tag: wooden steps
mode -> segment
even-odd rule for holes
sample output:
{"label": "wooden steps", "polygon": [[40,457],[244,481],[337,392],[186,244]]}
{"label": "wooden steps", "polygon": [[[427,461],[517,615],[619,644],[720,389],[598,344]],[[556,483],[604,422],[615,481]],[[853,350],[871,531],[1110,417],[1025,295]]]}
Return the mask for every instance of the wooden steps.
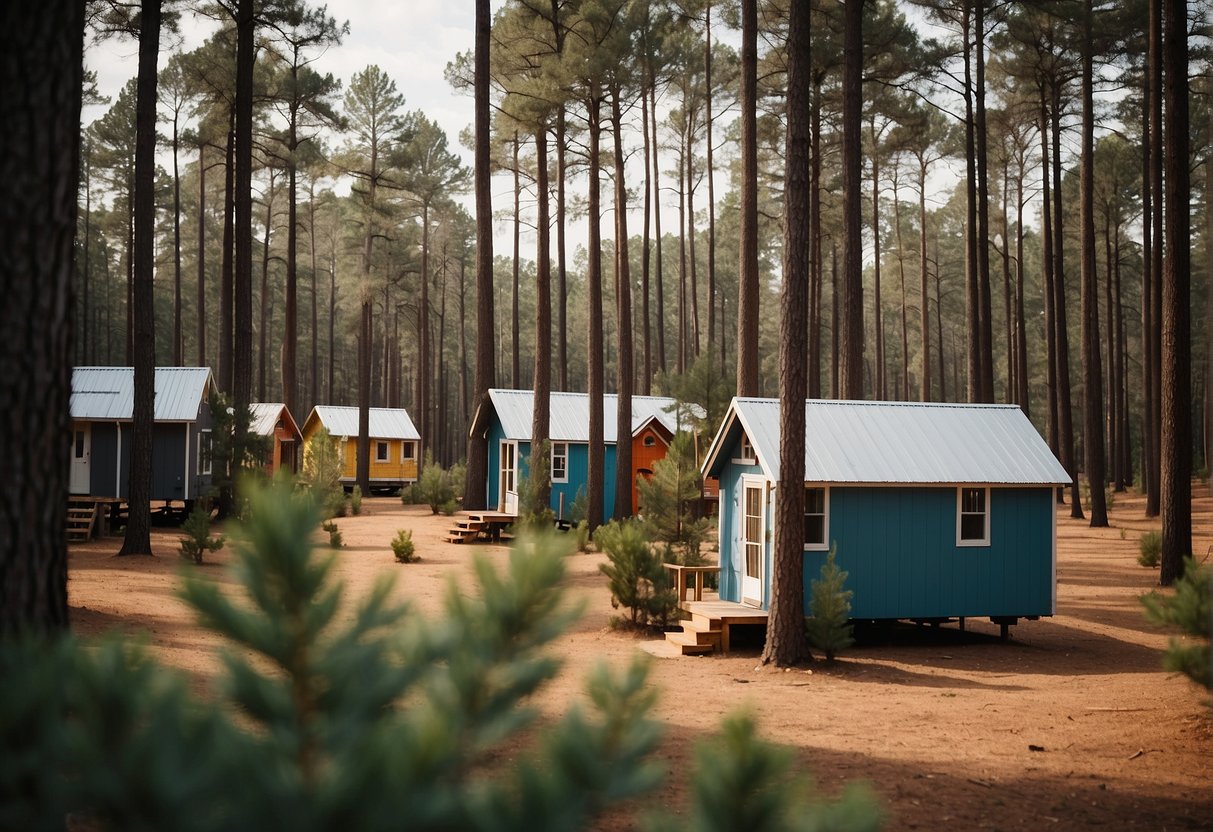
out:
{"label": "wooden steps", "polygon": [[513,535],[503,532],[514,520],[514,516],[490,512],[464,514],[457,519],[454,526],[448,530],[445,540],[452,543],[476,542],[480,541],[505,542],[513,539]]}
{"label": "wooden steps", "polygon": [[683,655],[705,654],[714,652],[729,653],[730,627],[735,624],[756,625],[766,624],[769,612],[728,601],[714,600],[684,602],[681,607],[690,617],[682,621],[682,630],[668,632],[665,636],[667,641],[679,649]]}
{"label": "wooden steps", "polygon": [[97,504],[93,502],[74,500],[69,503],[66,519],[66,534],[68,542],[80,542],[90,540],[93,536],[99,513]]}

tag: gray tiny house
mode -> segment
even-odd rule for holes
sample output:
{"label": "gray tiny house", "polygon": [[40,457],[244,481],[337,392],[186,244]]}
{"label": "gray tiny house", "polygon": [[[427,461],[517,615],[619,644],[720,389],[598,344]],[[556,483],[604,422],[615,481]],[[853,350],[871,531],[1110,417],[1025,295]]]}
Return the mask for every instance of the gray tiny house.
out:
{"label": "gray tiny house", "polygon": [[[70,407],[73,429],[70,493],[74,495],[126,498],[128,493],[134,386],[134,375],[132,367],[78,367],[73,369]],[[191,502],[206,493],[211,483],[211,437],[212,423],[209,403],[214,384],[209,368],[181,367],[159,367],[154,371],[155,397],[152,448],[152,480],[150,497],[154,500]]]}
{"label": "gray tiny house", "polygon": [[[804,556],[806,615],[810,588],[831,546],[853,592],[852,617],[858,620],[942,620],[987,617],[1004,627],[1025,618],[1053,615],[1056,607],[1056,487],[1069,482],[1068,475],[1018,406],[811,400],[806,402]],[[766,609],[769,605],[775,491],[779,481],[780,411],[778,399],[737,398],[733,401],[704,461],[703,472],[720,479],[720,594],[722,599]]]}

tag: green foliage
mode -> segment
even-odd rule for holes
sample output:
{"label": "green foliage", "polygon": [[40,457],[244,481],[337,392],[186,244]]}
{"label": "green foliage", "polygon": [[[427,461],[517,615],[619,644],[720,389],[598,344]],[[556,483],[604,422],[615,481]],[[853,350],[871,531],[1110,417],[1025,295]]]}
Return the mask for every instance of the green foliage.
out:
{"label": "green foliage", "polygon": [[[409,490],[409,499],[415,503],[429,505],[433,514],[437,514],[454,502],[457,494],[455,487],[457,479],[464,478],[466,473],[462,466],[453,466],[451,470],[447,471],[433,461],[432,455],[428,450],[417,482],[413,484]],[[459,474],[456,468],[463,469],[463,474]]]}
{"label": "green foliage", "polygon": [[695,359],[686,372],[680,375],[659,373],[654,378],[654,394],[671,396],[678,401],[679,425],[689,425],[697,436],[710,435],[721,423],[735,392],[732,369],[722,374],[715,365],[713,356],[706,352]]}
{"label": "green foliage", "polygon": [[827,661],[833,661],[837,653],[853,645],[852,628],[849,621],[853,591],[844,589],[848,573],[839,568],[835,559],[835,547],[832,547],[820,571],[820,578],[811,582],[810,617],[806,619],[806,633],[811,645],[825,653]]}
{"label": "green foliage", "polygon": [[590,534],[588,523],[584,518],[571,527],[570,532],[573,536],[575,550],[579,552],[589,552]]}
{"label": "green foliage", "polygon": [[362,493],[359,485],[355,484],[351,492],[349,500],[350,510],[353,516],[360,516],[362,508]]}
{"label": "green foliage", "polygon": [[209,504],[203,500],[195,501],[194,507],[181,528],[185,535],[180,542],[180,553],[182,557],[197,564],[203,563],[204,552],[217,550],[223,546],[224,541],[223,536],[210,536],[210,519],[211,513]]}
{"label": "green foliage", "polygon": [[629,621],[632,626],[664,625],[669,622],[677,606],[677,595],[661,557],[650,544],[643,524],[635,520],[611,521],[598,528],[594,535],[595,544],[608,555],[609,563],[599,565],[600,571],[608,577],[613,608],[625,607],[629,612]]}
{"label": "green foliage", "polygon": [[1157,531],[1149,531],[1141,535],[1139,544],[1140,552],[1137,562],[1144,567],[1157,568],[1160,564],[1162,542],[1161,533]]}
{"label": "green foliage", "polygon": [[519,508],[516,526],[519,530],[528,529],[540,530],[554,527],[555,514],[550,505],[551,484],[550,479],[550,441],[542,440],[532,444],[526,472],[518,477]]}
{"label": "green foliage", "polygon": [[588,495],[585,486],[579,486],[573,499],[567,509],[565,519],[574,526],[586,521],[588,512]]}
{"label": "green foliage", "polygon": [[[599,816],[658,786],[662,773],[651,759],[659,731],[649,716],[656,694],[639,659],[617,674],[600,667],[587,680],[587,697],[552,725],[538,725],[538,711],[521,705],[554,677],[559,664],[544,652],[574,618],[562,600],[563,557],[553,537],[528,539],[513,549],[500,573],[481,557],[475,561],[476,593],[450,589],[443,619],[435,625],[392,599],[392,581],[382,580],[350,610],[333,575],[333,556],[314,553],[307,533],[319,519],[310,494],[279,489],[250,496],[251,520],[237,535],[232,565],[238,584],[188,578],[183,594],[202,622],[228,644],[216,702],[198,701],[185,680],[116,641],[84,648],[70,640],[0,643],[0,677],[6,681],[0,714],[0,829],[48,830],[72,827],[195,832],[237,829],[310,832],[339,828],[378,830],[401,828],[491,830],[593,828]],[[787,773],[787,753],[754,740],[752,725],[734,720],[718,745],[700,753],[690,812],[695,829],[871,829],[876,810],[849,791],[838,805],[813,805]]]}
{"label": "green foliage", "polygon": [[414,562],[419,559],[415,554],[415,547],[411,530],[403,529],[399,529],[390,544],[397,561],[403,563],[407,563]]}
{"label": "green foliage", "polygon": [[668,544],[680,553],[680,562],[689,565],[702,565],[701,547],[711,528],[711,521],[706,518],[695,518],[694,511],[702,496],[702,481],[695,455],[694,438],[690,433],[680,432],[675,436],[665,457],[655,463],[652,478],[640,478],[637,483],[644,526],[651,539]]}
{"label": "green foliage", "polygon": [[[863,786],[848,786],[836,803],[822,799],[805,778],[796,776],[793,756],[790,750],[764,742],[758,738],[754,721],[744,715],[725,719],[720,736],[697,746],[695,755],[691,813],[686,828],[695,832],[731,832],[736,829],[751,832],[823,832],[847,830],[851,832],[874,832],[881,827],[882,814],[869,789]],[[671,830],[679,828],[668,822],[656,828]]]}
{"label": "green foliage", "polygon": [[342,466],[338,450],[335,442],[326,429],[321,428],[307,443],[300,482],[305,487],[310,490],[323,518],[339,516],[344,512],[345,496],[340,481]]}
{"label": "green foliage", "polygon": [[1172,637],[1164,661],[1166,669],[1183,673],[1208,690],[1213,690],[1213,665],[1211,665],[1210,642],[1213,625],[1213,607],[1210,599],[1213,588],[1213,569],[1199,565],[1191,558],[1185,562],[1184,575],[1175,583],[1173,595],[1163,595],[1156,592],[1142,597],[1141,601],[1146,609],[1146,617],[1153,623],[1180,629],[1190,639],[1186,642]]}
{"label": "green foliage", "polygon": [[331,548],[338,549],[342,547],[343,543],[342,535],[336,523],[330,520],[322,523],[321,529],[329,534],[329,544]]}
{"label": "green foliage", "polygon": [[[232,515],[245,516],[245,507],[237,495],[244,493],[246,481],[263,481],[265,463],[272,447],[272,438],[246,432],[243,442],[237,442],[234,433],[235,417],[230,397],[218,392],[209,399],[212,424],[211,435],[211,488],[218,497],[220,518]],[[247,425],[251,420],[251,410],[245,419]]]}

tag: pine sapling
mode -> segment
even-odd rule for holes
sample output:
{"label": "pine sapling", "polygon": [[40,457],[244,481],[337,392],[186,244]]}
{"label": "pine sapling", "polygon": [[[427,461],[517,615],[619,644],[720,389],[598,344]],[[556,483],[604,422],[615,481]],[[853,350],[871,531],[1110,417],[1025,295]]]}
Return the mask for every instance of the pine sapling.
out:
{"label": "pine sapling", "polygon": [[1146,609],[1146,618],[1155,624],[1178,628],[1189,638],[1185,640],[1172,638],[1164,659],[1164,667],[1169,670],[1181,672],[1208,690],[1213,690],[1213,666],[1210,641],[1213,624],[1213,607],[1210,600],[1213,589],[1213,569],[1198,565],[1190,558],[1185,564],[1183,576],[1174,584],[1174,595],[1151,593],[1140,598]]}
{"label": "pine sapling", "polygon": [[806,619],[806,633],[811,645],[825,653],[827,661],[833,661],[838,652],[849,647],[854,643],[851,626],[849,622],[853,590],[843,589],[848,573],[840,569],[835,560],[836,551],[833,546],[821,568],[820,577],[811,582],[810,618]]}
{"label": "pine sapling", "polygon": [[204,505],[204,501],[198,501],[181,527],[185,535],[180,542],[180,553],[182,557],[197,564],[202,564],[205,551],[217,551],[224,543],[223,536],[210,536],[210,513],[209,505]]}
{"label": "pine sapling", "polygon": [[415,554],[415,547],[411,531],[406,529],[399,529],[390,544],[397,561],[401,563],[408,563],[413,562],[419,559]]}

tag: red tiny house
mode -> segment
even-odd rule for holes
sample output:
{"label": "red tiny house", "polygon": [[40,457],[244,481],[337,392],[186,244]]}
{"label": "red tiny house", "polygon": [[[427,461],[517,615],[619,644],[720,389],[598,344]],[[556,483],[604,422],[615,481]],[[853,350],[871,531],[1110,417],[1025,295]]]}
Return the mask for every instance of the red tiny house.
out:
{"label": "red tiny house", "polygon": [[250,406],[251,415],[250,432],[271,439],[272,443],[268,449],[265,468],[271,477],[281,468],[294,472],[298,470],[302,434],[297,424],[284,404],[280,403],[257,403]]}

